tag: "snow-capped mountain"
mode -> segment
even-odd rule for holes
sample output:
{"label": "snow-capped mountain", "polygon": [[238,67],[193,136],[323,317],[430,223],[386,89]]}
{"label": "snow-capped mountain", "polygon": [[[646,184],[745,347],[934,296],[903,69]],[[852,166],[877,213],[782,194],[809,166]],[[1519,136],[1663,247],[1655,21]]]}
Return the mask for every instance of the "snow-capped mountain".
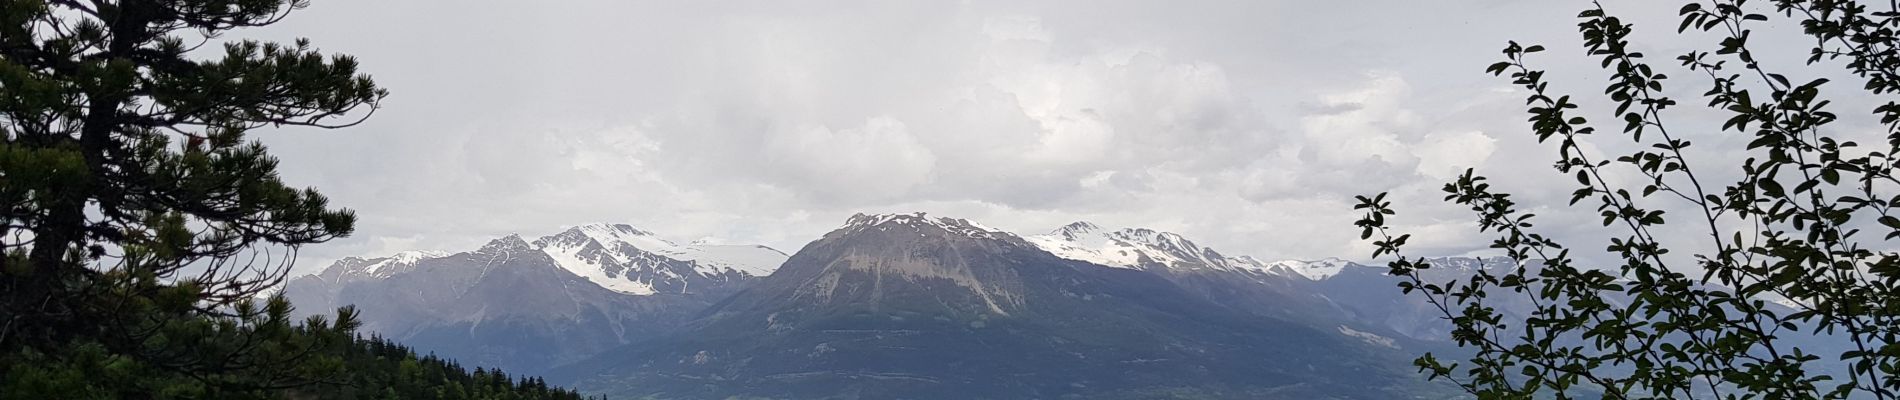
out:
{"label": "snow-capped mountain", "polygon": [[347,257],[337,261],[330,267],[314,276],[324,279],[332,280],[353,279],[374,279],[383,278],[408,271],[422,260],[446,257],[451,253],[439,251],[406,251],[387,256],[372,258]]}
{"label": "snow-capped mountain", "polygon": [[425,251],[403,251],[388,257],[371,260],[363,267],[361,274],[373,276],[386,276],[405,271],[419,261],[425,259],[445,257],[451,253],[439,251]]}
{"label": "snow-capped mountain", "polygon": [[1264,262],[1249,256],[1240,256],[1231,260],[1258,268],[1281,273],[1289,273],[1304,277],[1311,280],[1318,281],[1327,279],[1338,274],[1348,267],[1367,267],[1337,258],[1325,258],[1317,260],[1285,260],[1269,262]]}
{"label": "snow-capped mountain", "polygon": [[339,306],[356,305],[365,330],[468,363],[530,373],[656,334],[770,274],[787,256],[766,246],[680,244],[628,225],[596,224],[576,227],[530,241],[515,234],[497,238],[474,250],[462,252],[405,252],[381,258],[344,258],[318,274],[294,278],[286,284],[285,294],[306,313],[327,313]]}
{"label": "snow-capped mountain", "polygon": [[[981,387],[988,398],[1057,398],[1067,394],[1144,396],[1152,391],[1225,387],[1239,392],[1193,392],[1213,398],[1267,398],[1352,392],[1359,398],[1381,398],[1422,389],[1381,366],[1404,365],[1404,357],[1364,363],[1436,346],[1445,326],[1398,294],[1385,270],[1335,259],[1270,261],[1223,254],[1178,234],[1142,228],[1109,229],[1082,221],[1040,235],[1018,235],[967,220],[914,214],[857,215],[791,256],[763,246],[723,244],[716,240],[677,241],[624,224],[577,225],[537,239],[508,234],[470,252],[415,252],[341,260],[320,273],[293,279],[285,289],[299,309],[317,314],[341,305],[358,305],[365,330],[468,363],[530,374],[551,373],[601,393],[722,398],[733,394],[815,399],[847,392],[863,397],[971,398],[970,387]],[[1490,266],[1480,261],[1441,259],[1433,273],[1453,274]]]}
{"label": "snow-capped mountain", "polygon": [[907,230],[921,234],[927,229],[932,229],[972,238],[989,238],[1012,234],[965,219],[941,217],[933,218],[922,212],[901,213],[870,215],[860,213],[850,217],[844,225],[826,236],[855,233],[868,230],[887,231],[895,229]]}
{"label": "snow-capped mountain", "polygon": [[1401,334],[1386,327],[1383,321],[1358,318],[1323,290],[1319,284],[1348,270],[1384,275],[1385,269],[1365,266],[1339,259],[1263,261],[1251,256],[1228,256],[1177,234],[1142,228],[1106,229],[1090,222],[1076,222],[1044,234],[1025,237],[1027,241],[1059,257],[1121,269],[1144,271],[1163,277],[1198,298],[1228,308],[1262,316],[1297,321],[1355,338],[1384,344]]}
{"label": "snow-capped mountain", "polygon": [[[777,272],[714,306],[676,332],[623,347],[557,370],[554,377],[573,380],[577,388],[618,398],[906,398],[911,399],[1034,398],[1387,398],[1437,395],[1411,378],[1399,343],[1362,327],[1318,326],[1258,315],[1205,300],[1159,274],[1126,267],[1109,268],[1053,255],[1022,237],[965,220],[913,214],[855,215],[842,226],[800,249]],[[1133,232],[1119,239],[1147,250],[1202,251],[1178,236]]]}
{"label": "snow-capped mountain", "polygon": [[650,295],[661,292],[680,293],[698,286],[722,284],[742,279],[769,275],[787,256],[783,253],[765,246],[753,245],[728,245],[680,244],[626,224],[595,224],[576,227],[533,241],[534,246],[554,259],[557,265],[600,286],[617,292],[635,295]]}
{"label": "snow-capped mountain", "polygon": [[[555,265],[606,289],[629,295],[652,295],[658,293],[681,293],[702,285],[712,285],[768,275],[787,257],[784,253],[763,245],[680,244],[626,224],[592,224],[574,227],[559,233],[528,241],[517,235],[507,236],[485,246],[506,246],[541,252],[553,259]],[[418,261],[448,257],[454,253],[439,251],[405,251],[390,256],[368,259],[353,257],[343,259],[316,276],[338,279],[380,279],[409,271]]]}
{"label": "snow-capped mountain", "polygon": [[1265,261],[1249,256],[1230,257],[1210,248],[1201,246],[1178,234],[1143,228],[1107,229],[1087,221],[1080,221],[1062,227],[1045,234],[1026,236],[1026,240],[1060,257],[1112,267],[1169,272],[1208,270],[1233,272],[1251,276],[1264,275],[1299,277],[1315,281],[1327,279],[1346,268],[1363,266],[1339,259]]}
{"label": "snow-capped mountain", "polygon": [[1046,234],[1029,236],[1024,238],[1051,253],[1065,258],[1113,267],[1136,269],[1164,268],[1169,269],[1197,269],[1208,268],[1228,270],[1241,267],[1216,251],[1200,246],[1177,234],[1142,228],[1130,228],[1111,230],[1085,221],[1072,223]]}

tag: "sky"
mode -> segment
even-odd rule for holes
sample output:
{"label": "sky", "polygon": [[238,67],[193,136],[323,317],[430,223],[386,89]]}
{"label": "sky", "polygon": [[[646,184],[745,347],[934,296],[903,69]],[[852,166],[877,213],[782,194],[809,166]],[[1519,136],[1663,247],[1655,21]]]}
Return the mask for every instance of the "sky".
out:
{"label": "sky", "polygon": [[[353,236],[302,249],[299,271],[312,272],[343,256],[380,256],[403,250],[469,250],[510,232],[535,237],[587,222],[628,223],[674,239],[766,244],[790,253],[858,213],[914,212],[970,219],[1018,233],[1041,233],[1075,220],[1176,232],[1229,254],[1271,259],[1368,258],[1371,248],[1358,238],[1351,196],[1389,191],[1400,208],[1399,229],[1417,235],[1411,251],[1421,255],[1481,254],[1490,240],[1474,231],[1470,212],[1442,201],[1439,186],[1473,167],[1542,216],[1545,232],[1597,249],[1606,239],[1590,209],[1563,209],[1574,181],[1550,168],[1556,148],[1536,143],[1524,122],[1523,91],[1482,72],[1508,40],[1542,44],[1558,90],[1597,94],[1606,73],[1583,55],[1574,17],[1588,3],[1487,0],[1415,1],[721,1],[573,0],[529,3],[485,0],[321,0],[278,25],[226,35],[271,40],[305,37],[327,52],[351,54],[392,95],[367,123],[341,131],[290,129],[255,133],[282,161],[281,174],[293,185],[315,187],[360,217]],[[1676,35],[1674,2],[1605,1],[1610,10],[1636,21],[1639,46],[1661,67],[1692,46],[1708,47],[1718,39],[1706,34]],[[1744,137],[1707,129],[1683,134],[1709,150],[1710,160],[1731,160]],[[1676,94],[1693,99],[1708,84],[1683,74]],[[1627,140],[1605,134],[1605,149]]]}

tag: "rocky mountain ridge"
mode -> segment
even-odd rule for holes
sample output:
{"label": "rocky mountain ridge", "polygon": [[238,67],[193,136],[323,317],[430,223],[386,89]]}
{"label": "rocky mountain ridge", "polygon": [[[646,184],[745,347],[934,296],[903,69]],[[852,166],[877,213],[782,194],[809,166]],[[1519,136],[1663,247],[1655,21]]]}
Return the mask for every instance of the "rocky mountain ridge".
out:
{"label": "rocky mountain ridge", "polygon": [[[1411,374],[1395,341],[1360,329],[1316,325],[1267,316],[1206,300],[1159,273],[1061,258],[1026,238],[960,219],[897,214],[858,216],[797,252],[775,273],[715,305],[678,331],[622,347],[556,370],[553,376],[590,392],[633,398],[909,398],[913,399],[1140,398],[1191,396],[1214,398],[1383,398],[1441,390]],[[1184,240],[1151,234],[1146,244],[1207,255]],[[1180,264],[1188,271],[1206,269]]]}
{"label": "rocky mountain ridge", "polygon": [[[407,252],[385,257],[347,259],[288,285],[294,303],[307,309],[357,303],[370,331],[463,361],[568,379],[597,393],[682,398],[758,395],[823,398],[840,386],[866,393],[940,393],[951,382],[1008,382],[989,398],[1041,397],[1062,393],[1122,394],[1153,390],[1155,382],[1194,382],[1200,394],[1215,398],[1252,398],[1281,391],[1320,394],[1261,382],[1321,382],[1368,399],[1417,388],[1412,375],[1382,367],[1405,364],[1407,353],[1443,348],[1442,324],[1400,296],[1361,296],[1395,291],[1384,269],[1335,259],[1270,261],[1223,254],[1178,234],[1143,228],[1110,229],[1082,221],[1043,234],[1019,235],[970,221],[911,213],[855,216],[790,257],[767,247],[676,242],[625,224],[582,225],[531,240],[510,234],[468,253]],[[1213,349],[1278,362],[1290,360],[1316,368],[1379,376],[1380,386],[1360,387],[1284,367],[1265,368],[1241,359],[1206,355]],[[1082,369],[1060,373],[1010,369],[1021,360]],[[1291,344],[1359,358],[1333,360],[1283,347]],[[1213,372],[1209,368],[1247,372],[1253,379]],[[1014,377],[976,374],[965,370],[1008,371]],[[1154,363],[1167,369],[1127,368],[1127,363]]]}
{"label": "rocky mountain ridge", "polygon": [[284,289],[294,304],[309,313],[323,313],[340,306],[357,306],[366,331],[475,365],[495,366],[532,374],[662,332],[774,270],[785,255],[765,246],[679,244],[627,225],[583,225],[530,241],[514,234],[495,239],[477,249],[463,252],[404,252],[390,257],[342,259],[319,273],[291,279]]}

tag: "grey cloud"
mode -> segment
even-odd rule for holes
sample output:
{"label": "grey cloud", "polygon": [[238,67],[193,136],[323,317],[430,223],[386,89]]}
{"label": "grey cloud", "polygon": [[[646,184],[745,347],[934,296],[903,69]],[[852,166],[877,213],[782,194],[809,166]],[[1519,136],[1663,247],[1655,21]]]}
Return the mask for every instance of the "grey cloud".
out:
{"label": "grey cloud", "polygon": [[[530,6],[510,2],[330,0],[256,34],[266,38],[308,37],[327,50],[355,54],[394,94],[387,109],[363,127],[339,132],[292,131],[265,135],[291,182],[314,185],[362,216],[357,236],[304,250],[305,270],[339,257],[417,249],[465,249],[505,233],[541,234],[581,222],[626,222],[679,238],[766,243],[790,252],[856,212],[928,211],[967,217],[1006,229],[1040,231],[1079,219],[1176,231],[1228,252],[1272,258],[1364,257],[1351,223],[1350,195],[1390,190],[1408,206],[1407,225],[1429,234],[1421,250],[1451,254],[1483,249],[1462,209],[1440,203],[1437,187],[1453,172],[1475,166],[1540,203],[1567,201],[1563,181],[1548,178],[1548,150],[1523,134],[1521,95],[1480,71],[1507,37],[1543,42],[1557,49],[1574,48],[1573,8],[1530,2],[1251,2],[719,2],[578,1]],[[1648,14],[1672,10],[1627,0],[1610,5]],[[1588,90],[1601,73],[1577,69],[1578,90]],[[1572,52],[1553,55],[1551,62],[1587,66]],[[1642,20],[1659,32],[1674,25]]]}

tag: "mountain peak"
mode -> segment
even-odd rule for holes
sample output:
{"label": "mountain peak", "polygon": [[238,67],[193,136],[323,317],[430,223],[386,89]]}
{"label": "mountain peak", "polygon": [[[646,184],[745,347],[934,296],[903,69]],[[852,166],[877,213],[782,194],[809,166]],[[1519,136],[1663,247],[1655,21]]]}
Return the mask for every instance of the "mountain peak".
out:
{"label": "mountain peak", "polygon": [[678,245],[670,241],[662,238],[651,232],[626,224],[595,223],[575,226],[564,231],[537,239],[533,244],[536,248],[561,247],[585,247],[592,244],[608,251],[617,251],[622,245],[629,245],[644,250],[651,251],[661,248],[670,248]]}
{"label": "mountain peak", "polygon": [[623,293],[638,295],[681,292],[701,285],[722,283],[744,278],[769,275],[786,256],[776,250],[760,246],[706,244],[698,242],[684,245],[630,225],[598,223],[575,226],[559,233],[535,240],[534,246],[550,256],[557,265],[608,289]]}
{"label": "mountain peak", "polygon": [[408,263],[416,262],[425,259],[445,257],[452,254],[444,251],[426,250],[411,250],[409,251],[403,251],[387,257],[397,262]]}
{"label": "mountain peak", "polygon": [[969,237],[991,237],[998,234],[1008,235],[1007,233],[966,219],[942,217],[932,218],[922,211],[912,213],[870,214],[858,213],[849,218],[837,232],[850,233],[874,230],[890,230],[896,228],[905,228],[913,230],[936,229]]}
{"label": "mountain peak", "polygon": [[[1367,376],[1333,377],[1356,362],[1340,354],[1365,350],[1336,323],[1319,332],[1279,318],[1256,318],[1243,308],[1202,300],[1242,290],[1262,290],[1254,279],[1197,293],[1170,282],[1165,275],[1097,267],[1044,251],[1031,242],[1057,234],[1026,237],[1002,233],[965,220],[915,214],[853,215],[842,227],[806,245],[760,283],[719,302],[677,335],[643,342],[569,370],[597,379],[696,398],[758,397],[817,398],[840,392],[867,398],[1033,398],[1076,392],[1077,397],[1098,397],[1077,390],[1140,380],[1176,385],[1213,376],[1238,382],[1271,381],[1280,390],[1325,377],[1347,387],[1367,382]],[[1135,254],[1144,267],[1187,268],[1185,261],[1159,267],[1145,257],[1167,257],[1164,251],[1113,241],[1098,231],[1086,239],[1115,246],[1096,254]],[[780,381],[792,375],[821,393],[746,392],[748,385]],[[994,383],[1013,392],[971,393],[968,382]],[[1268,305],[1291,309],[1295,296],[1262,295]],[[1188,243],[1178,235],[1146,231],[1156,243]],[[1258,362],[1271,356],[1306,368],[1283,368]],[[1093,377],[1058,375],[1083,368],[1104,373]],[[1156,344],[1152,348],[1124,349],[1122,343]],[[721,384],[707,385],[704,376],[718,376]],[[958,232],[977,232],[988,236],[966,236]],[[1320,397],[1291,393],[1288,398]]]}
{"label": "mountain peak", "polygon": [[432,259],[450,256],[450,253],[440,251],[418,250],[412,250],[410,251],[402,251],[390,256],[377,259],[374,263],[369,264],[364,268],[364,272],[373,275],[390,267],[395,266],[409,266],[426,259]]}
{"label": "mountain peak", "polygon": [[1101,229],[1101,226],[1085,221],[1075,221],[1056,230],[1050,233],[1070,240],[1078,240]]}
{"label": "mountain peak", "polygon": [[656,236],[653,232],[640,229],[628,224],[597,223],[577,226],[568,231],[580,233],[604,242],[634,237],[643,237]]}
{"label": "mountain peak", "polygon": [[[1022,306],[1020,274],[1015,269],[1022,257],[1031,257],[1040,252],[1015,235],[960,218],[931,217],[924,213],[854,215],[841,227],[804,247],[764,282],[771,290],[795,298],[813,298],[816,306],[917,307],[967,316],[980,314],[1007,316]],[[781,305],[760,303],[752,306],[771,308]]]}
{"label": "mountain peak", "polygon": [[1200,253],[1203,249],[1184,237],[1175,233],[1142,228],[1127,228],[1107,234],[1112,238],[1151,246],[1167,251],[1185,254]]}
{"label": "mountain peak", "polygon": [[495,239],[484,245],[478,252],[487,254],[504,253],[534,250],[534,247],[517,234],[510,234],[501,238]]}
{"label": "mountain peak", "polygon": [[1125,228],[1110,231],[1088,222],[1076,222],[1058,229],[1049,234],[1026,238],[1032,243],[1060,257],[1088,262],[1111,267],[1139,269],[1153,268],[1218,269],[1232,269],[1241,266],[1214,250],[1200,246],[1178,234],[1146,228]]}
{"label": "mountain peak", "polygon": [[899,213],[873,214],[857,213],[846,220],[846,227],[857,226],[874,226],[888,223],[909,224],[918,223],[922,222],[927,223],[930,219],[926,212],[915,212],[911,213]]}
{"label": "mountain peak", "polygon": [[447,257],[450,253],[438,251],[426,251],[413,250],[400,252],[387,256],[366,258],[353,256],[341,258],[316,275],[328,276],[329,279],[379,278],[403,272],[423,260]]}

